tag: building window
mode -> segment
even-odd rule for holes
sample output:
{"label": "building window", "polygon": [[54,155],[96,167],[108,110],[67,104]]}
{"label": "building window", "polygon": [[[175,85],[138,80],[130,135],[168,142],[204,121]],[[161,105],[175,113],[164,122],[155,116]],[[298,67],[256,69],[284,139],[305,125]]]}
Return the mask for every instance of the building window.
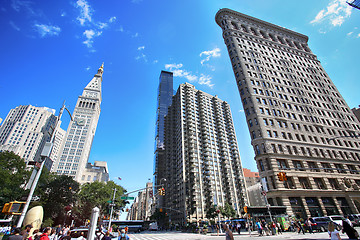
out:
{"label": "building window", "polygon": [[304,177],[300,177],[298,178],[300,183],[300,184],[303,189],[312,189],[310,184],[308,178]]}
{"label": "building window", "polygon": [[304,171],[305,170],[301,162],[299,161],[294,160],[293,162],[292,160],[295,169],[297,170]]}
{"label": "building window", "polygon": [[314,181],[318,189],[326,190],[326,187],[322,179],[320,178],[314,178]]}
{"label": "building window", "polygon": [[340,187],[338,183],[337,179],[331,178],[327,179],[329,180],[330,185],[333,190],[340,190]]}

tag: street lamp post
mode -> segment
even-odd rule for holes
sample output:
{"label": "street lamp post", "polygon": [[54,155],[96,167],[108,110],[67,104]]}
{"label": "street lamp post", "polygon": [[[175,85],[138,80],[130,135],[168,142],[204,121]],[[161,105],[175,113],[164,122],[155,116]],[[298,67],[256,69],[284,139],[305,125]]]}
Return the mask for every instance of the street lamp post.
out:
{"label": "street lamp post", "polygon": [[[41,174],[43,168],[45,164],[47,158],[50,157],[57,129],[64,109],[66,109],[70,116],[72,122],[73,120],[72,116],[69,111],[65,106],[65,101],[64,101],[61,109],[60,110],[58,118],[57,116],[55,127],[51,137],[50,142],[46,142],[41,154],[41,164],[38,170],[37,171],[36,175],[31,187],[27,200],[19,219],[17,226],[19,228],[21,227],[27,211],[31,201],[34,192]],[[35,169],[32,171],[36,171]]]}

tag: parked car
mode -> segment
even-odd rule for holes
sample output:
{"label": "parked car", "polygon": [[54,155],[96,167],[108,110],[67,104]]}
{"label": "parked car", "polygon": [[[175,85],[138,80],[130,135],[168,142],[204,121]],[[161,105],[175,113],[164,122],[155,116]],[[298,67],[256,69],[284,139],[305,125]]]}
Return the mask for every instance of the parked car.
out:
{"label": "parked car", "polygon": [[332,215],[327,217],[331,218],[329,219],[332,221],[342,228],[342,221],[344,218],[343,216],[339,215]]}
{"label": "parked car", "polygon": [[329,217],[314,217],[310,219],[312,223],[312,228],[314,231],[323,232],[328,231],[328,225],[330,221],[331,221]]}

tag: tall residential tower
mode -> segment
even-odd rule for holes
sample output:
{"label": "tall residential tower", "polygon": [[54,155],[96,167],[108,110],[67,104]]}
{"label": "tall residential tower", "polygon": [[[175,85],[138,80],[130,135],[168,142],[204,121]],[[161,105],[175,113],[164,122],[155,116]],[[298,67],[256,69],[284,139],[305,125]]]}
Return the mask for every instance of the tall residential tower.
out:
{"label": "tall residential tower", "polygon": [[72,176],[75,180],[81,183],[87,181],[86,177],[83,173],[87,164],[93,140],[96,130],[101,110],[100,106],[102,98],[101,89],[103,70],[103,65],[98,69],[97,73],[84,89],[82,95],[78,97],[78,100],[72,115],[74,121],[70,122],[68,128],[63,146],[60,152],[60,156],[53,169],[56,173],[60,174]]}
{"label": "tall residential tower", "polygon": [[[269,190],[266,196],[271,205],[286,206],[288,214],[302,217],[341,214],[360,213],[360,142],[358,138],[360,124],[329,77],[314,53],[309,49],[307,36],[229,9],[220,9],[216,15],[216,21],[223,31],[223,37],[228,50],[247,121],[255,154],[256,163],[265,188]],[[279,173],[285,173],[288,180],[282,181],[277,177]]]}
{"label": "tall residential tower", "polygon": [[165,209],[169,209],[168,214],[173,223],[195,222],[206,219],[206,210],[213,206],[223,206],[227,203],[231,205],[239,215],[246,203],[244,179],[231,112],[228,103],[197,89],[192,85],[187,83],[180,85],[165,118],[165,176],[167,180],[165,184]]}

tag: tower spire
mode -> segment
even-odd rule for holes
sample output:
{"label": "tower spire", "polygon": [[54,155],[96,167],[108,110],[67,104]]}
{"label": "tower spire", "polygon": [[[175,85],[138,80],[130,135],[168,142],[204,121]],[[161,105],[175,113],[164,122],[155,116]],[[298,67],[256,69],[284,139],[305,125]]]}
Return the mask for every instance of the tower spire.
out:
{"label": "tower spire", "polygon": [[97,74],[101,75],[102,77],[104,65],[104,61],[101,66],[98,70]]}

